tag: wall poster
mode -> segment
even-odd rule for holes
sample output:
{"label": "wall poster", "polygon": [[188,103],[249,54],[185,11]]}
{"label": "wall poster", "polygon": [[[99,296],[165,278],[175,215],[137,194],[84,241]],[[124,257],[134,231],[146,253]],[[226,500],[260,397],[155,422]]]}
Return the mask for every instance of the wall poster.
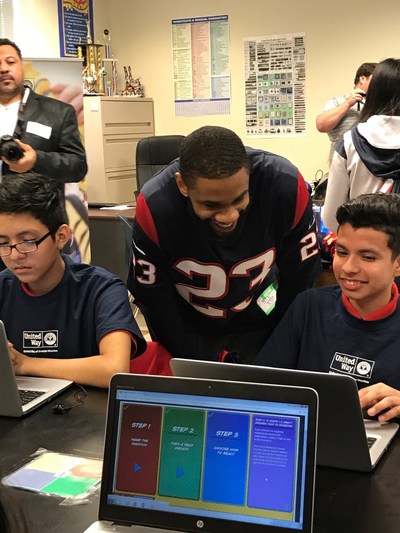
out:
{"label": "wall poster", "polygon": [[306,61],[305,33],[296,33],[250,38],[244,40],[246,119],[246,134],[250,137],[292,136],[305,133],[305,83]]}
{"label": "wall poster", "polygon": [[172,20],[172,39],[175,116],[183,116],[225,114],[230,114],[230,67],[229,44],[229,24],[227,15],[180,19]]}
{"label": "wall poster", "polygon": [[93,24],[93,11],[92,0],[58,0],[59,35],[60,41],[60,57],[77,57],[78,53],[77,46],[81,43],[86,43],[88,34],[90,28],[90,35],[92,39],[94,35]]}

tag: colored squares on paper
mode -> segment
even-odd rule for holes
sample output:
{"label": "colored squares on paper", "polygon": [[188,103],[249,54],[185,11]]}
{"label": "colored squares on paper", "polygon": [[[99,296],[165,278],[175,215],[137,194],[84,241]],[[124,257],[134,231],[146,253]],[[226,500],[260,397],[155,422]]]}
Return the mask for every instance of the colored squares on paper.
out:
{"label": "colored squares on paper", "polygon": [[100,483],[101,478],[102,464],[102,460],[84,458],[65,454],[61,454],[50,452],[45,452],[12,474],[3,479],[3,483],[10,486],[33,491],[45,494],[67,497],[80,497],[84,496],[96,486]]}

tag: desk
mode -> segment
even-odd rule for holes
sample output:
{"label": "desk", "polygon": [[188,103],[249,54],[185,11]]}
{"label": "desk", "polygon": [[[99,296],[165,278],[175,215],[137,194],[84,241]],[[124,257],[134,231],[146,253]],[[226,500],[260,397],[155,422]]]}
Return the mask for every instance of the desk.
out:
{"label": "desk", "polygon": [[378,464],[374,472],[370,473],[358,473],[322,467],[317,467],[314,525],[314,533],[343,533],[348,531],[352,533],[398,533],[400,525],[400,478],[399,474],[400,456],[400,436],[398,432],[385,455]]}
{"label": "desk", "polygon": [[[11,473],[31,460],[31,456],[41,447],[51,451],[98,458],[102,459],[107,399],[107,391],[87,387],[88,394],[83,406],[78,406],[63,415],[54,415],[50,409],[54,402],[40,408],[33,413],[21,419],[15,419],[0,417],[0,439],[1,444],[0,467],[2,477]],[[61,498],[37,494],[15,489],[16,495],[25,510],[30,528],[28,533],[81,533],[98,517],[99,492],[90,496],[88,505],[60,506]],[[71,396],[71,389],[56,400],[63,401]]]}
{"label": "desk", "polygon": [[118,212],[132,221],[135,214],[135,208],[121,211],[107,210],[95,208],[89,208],[89,219],[91,250],[91,263],[104,268],[115,274],[126,282],[128,271],[128,266],[126,256],[126,245],[124,237],[123,227],[116,214]]}
{"label": "desk", "polygon": [[[314,529],[314,533],[341,533],[347,531],[354,533],[398,533],[400,521],[400,435],[398,434],[389,449],[372,474],[364,474],[321,467],[317,468]],[[105,391],[88,388],[88,395],[84,405],[73,409],[66,414],[57,416],[51,413],[50,406],[46,406],[22,420],[0,419],[1,450],[0,467],[3,475],[7,475],[27,462],[31,454],[41,447],[53,451],[88,456],[101,456],[103,448],[103,437],[107,395]],[[60,499],[22,491],[18,491],[31,525],[30,533],[81,533],[97,518],[99,495],[91,495],[89,504],[68,507],[60,506]],[[66,392],[61,399],[71,394]]]}

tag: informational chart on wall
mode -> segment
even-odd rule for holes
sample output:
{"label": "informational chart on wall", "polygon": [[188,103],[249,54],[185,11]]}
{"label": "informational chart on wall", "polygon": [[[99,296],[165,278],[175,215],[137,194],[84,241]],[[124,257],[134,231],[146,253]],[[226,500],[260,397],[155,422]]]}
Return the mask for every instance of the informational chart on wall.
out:
{"label": "informational chart on wall", "polygon": [[60,57],[78,57],[78,45],[82,43],[86,43],[88,34],[93,37],[93,11],[92,0],[58,0],[59,36],[60,34]]}
{"label": "informational chart on wall", "polygon": [[230,65],[229,42],[229,23],[227,15],[194,18],[178,19],[172,20],[172,36],[174,91],[175,111],[176,116],[230,114]]}
{"label": "informational chart on wall", "polygon": [[305,134],[306,113],[305,108],[306,52],[304,33],[272,35],[262,37],[246,38],[244,42],[245,70],[246,126],[247,136],[269,137],[274,136],[289,136]]}

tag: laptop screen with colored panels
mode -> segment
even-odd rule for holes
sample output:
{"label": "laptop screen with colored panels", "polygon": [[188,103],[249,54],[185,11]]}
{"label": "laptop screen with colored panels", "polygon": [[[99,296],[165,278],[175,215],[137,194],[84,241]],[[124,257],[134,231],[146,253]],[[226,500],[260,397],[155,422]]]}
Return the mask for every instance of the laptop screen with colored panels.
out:
{"label": "laptop screen with colored panels", "polygon": [[199,518],[213,518],[255,524],[302,530],[303,524],[308,414],[308,405],[208,396],[203,396],[124,389],[117,389],[116,394],[116,428],[112,475],[107,488],[107,504],[155,511],[193,515]]}

